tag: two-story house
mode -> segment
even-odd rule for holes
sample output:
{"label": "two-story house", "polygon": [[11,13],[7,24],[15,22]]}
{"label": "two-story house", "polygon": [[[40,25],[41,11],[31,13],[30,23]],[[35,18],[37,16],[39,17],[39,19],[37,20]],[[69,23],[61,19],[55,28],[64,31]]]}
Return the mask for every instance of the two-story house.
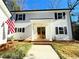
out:
{"label": "two-story house", "polygon": [[14,37],[17,39],[24,39],[29,40],[29,39],[33,41],[38,40],[45,40],[52,41],[53,39],[60,40],[72,40],[72,31],[71,27],[70,14],[70,10],[68,9],[47,9],[43,10],[31,10],[17,11],[12,11],[10,12],[15,13],[14,17],[16,22],[15,23],[15,28],[16,26],[15,30],[16,32]]}

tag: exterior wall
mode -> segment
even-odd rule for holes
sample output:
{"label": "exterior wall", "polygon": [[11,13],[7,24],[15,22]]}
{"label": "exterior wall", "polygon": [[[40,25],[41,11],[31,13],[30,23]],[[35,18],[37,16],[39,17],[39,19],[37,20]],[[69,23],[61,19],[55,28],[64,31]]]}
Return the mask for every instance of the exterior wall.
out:
{"label": "exterior wall", "polygon": [[7,42],[7,38],[8,34],[7,35],[8,29],[8,27],[6,23],[5,22],[11,15],[5,5],[2,0],[0,0],[0,45],[6,43]]}
{"label": "exterior wall", "polygon": [[67,15],[68,13],[67,17],[69,18],[66,18],[70,20],[67,20],[67,22],[69,33],[68,31],[69,39],[73,40],[71,39],[73,39],[72,36],[72,29],[71,25],[70,14],[68,12]]}
{"label": "exterior wall", "polygon": [[[71,25],[70,21],[69,10],[54,10],[50,11],[41,11],[27,12],[16,12],[16,14],[20,14],[25,13],[26,15],[26,20],[24,21],[18,21],[20,20],[16,21],[17,26],[16,24],[16,27],[20,27],[18,26],[22,27],[24,25],[26,29],[26,31],[24,34],[22,33],[23,34],[17,33],[15,36],[19,37],[21,36],[27,38],[28,38],[28,36],[32,38],[32,40],[33,40],[37,39],[38,35],[37,34],[37,27],[45,27],[46,29],[46,39],[52,41],[53,39],[60,40],[71,40],[72,38],[72,34]],[[56,35],[55,27],[67,27],[67,34],[60,34]],[[64,19],[57,19],[56,21],[54,14],[56,11],[57,13],[60,12],[65,12],[66,14],[66,18]],[[26,26],[29,22],[30,24],[30,26]],[[20,36],[19,35],[20,34]]]}
{"label": "exterior wall", "polygon": [[17,23],[15,24],[16,26],[14,27],[19,28],[25,28],[25,32],[24,33],[16,32],[14,35],[15,39],[20,39],[18,40],[23,39],[30,39],[32,36],[32,28],[31,23]]}
{"label": "exterior wall", "polygon": [[[56,21],[52,22],[50,27],[52,27],[51,29],[52,33],[51,31],[52,37],[52,39],[61,40],[72,40],[72,33],[70,20],[69,11],[65,11],[66,13],[66,18],[64,19],[60,19]],[[67,27],[67,34],[60,34],[56,35],[55,31],[55,27]]]}
{"label": "exterior wall", "polygon": [[[51,24],[52,30],[52,39],[65,40],[69,39],[70,41],[69,37],[71,36],[69,36],[70,32],[69,34],[69,27],[68,29],[69,25],[68,27],[66,19],[65,21],[64,21],[61,20],[57,21]],[[55,31],[56,33],[55,28],[56,27],[67,27],[67,34],[60,34],[56,35]],[[54,26],[53,27],[53,25],[54,25]]]}

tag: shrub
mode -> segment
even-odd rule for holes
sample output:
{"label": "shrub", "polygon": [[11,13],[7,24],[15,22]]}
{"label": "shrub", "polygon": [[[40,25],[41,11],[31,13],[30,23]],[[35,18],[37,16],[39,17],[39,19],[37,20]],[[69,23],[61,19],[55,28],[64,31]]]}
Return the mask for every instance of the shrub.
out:
{"label": "shrub", "polygon": [[9,52],[3,54],[2,57],[5,58],[17,59],[21,59],[27,54],[22,51],[23,50],[16,49],[15,51]]}
{"label": "shrub", "polygon": [[0,57],[4,58],[8,58],[9,59],[9,58],[14,59],[23,59],[23,57],[24,57],[31,46],[31,44],[18,44],[14,46],[13,49],[12,49],[5,51],[1,51],[0,53]]}

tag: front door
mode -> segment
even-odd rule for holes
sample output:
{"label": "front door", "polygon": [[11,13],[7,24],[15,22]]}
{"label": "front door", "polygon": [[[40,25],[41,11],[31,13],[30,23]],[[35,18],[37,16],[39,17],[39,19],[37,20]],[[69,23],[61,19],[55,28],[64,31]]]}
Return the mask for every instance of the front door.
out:
{"label": "front door", "polygon": [[45,39],[45,27],[37,27],[37,32],[39,40],[40,39]]}

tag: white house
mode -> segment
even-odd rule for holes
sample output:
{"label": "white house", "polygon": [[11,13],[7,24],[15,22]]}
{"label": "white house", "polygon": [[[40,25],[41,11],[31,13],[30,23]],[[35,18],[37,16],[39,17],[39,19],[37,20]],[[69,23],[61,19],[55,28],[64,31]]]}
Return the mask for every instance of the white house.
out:
{"label": "white house", "polygon": [[15,30],[16,32],[14,37],[17,39],[23,39],[30,40],[34,41],[39,39],[42,40],[46,40],[50,41],[55,40],[72,40],[72,31],[71,27],[70,14],[70,10],[68,9],[47,9],[43,10],[31,10],[17,11],[11,11],[11,12],[16,14],[14,16],[16,21],[15,26],[16,27]]}
{"label": "white house", "polygon": [[0,0],[0,45],[6,43],[7,41],[7,37],[8,33],[7,35],[8,31],[8,27],[6,23],[5,24],[6,20],[8,20],[8,19],[11,15],[9,11],[5,5],[3,1],[4,0]]}

